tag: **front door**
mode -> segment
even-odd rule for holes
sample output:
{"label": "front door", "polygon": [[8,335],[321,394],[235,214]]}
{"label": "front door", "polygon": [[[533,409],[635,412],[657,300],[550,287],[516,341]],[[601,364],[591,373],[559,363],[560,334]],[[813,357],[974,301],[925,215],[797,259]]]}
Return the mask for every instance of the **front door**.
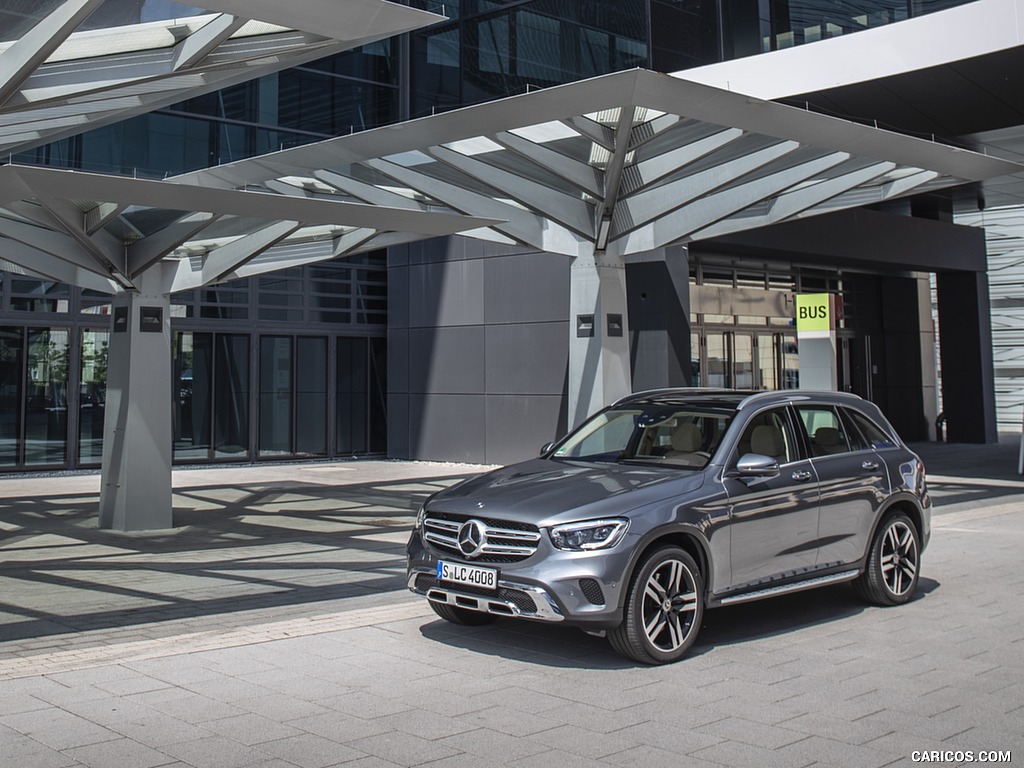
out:
{"label": "front door", "polygon": [[726,478],[725,484],[730,500],[731,553],[732,587],[741,588],[790,576],[813,568],[817,558],[818,509],[818,487],[810,461],[799,454],[793,425],[786,408],[775,408],[756,414],[748,424],[731,461],[732,466],[745,453],[755,453],[772,456],[779,462],[780,474],[770,478]]}

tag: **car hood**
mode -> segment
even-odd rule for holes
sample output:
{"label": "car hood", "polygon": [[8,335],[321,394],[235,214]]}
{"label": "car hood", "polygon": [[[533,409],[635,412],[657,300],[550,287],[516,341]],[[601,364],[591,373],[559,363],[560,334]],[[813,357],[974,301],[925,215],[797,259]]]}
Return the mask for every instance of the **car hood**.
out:
{"label": "car hood", "polygon": [[569,521],[621,515],[650,503],[695,491],[703,485],[705,473],[676,468],[538,459],[506,467],[466,481],[436,494],[428,503],[428,510],[529,523],[543,527]]}

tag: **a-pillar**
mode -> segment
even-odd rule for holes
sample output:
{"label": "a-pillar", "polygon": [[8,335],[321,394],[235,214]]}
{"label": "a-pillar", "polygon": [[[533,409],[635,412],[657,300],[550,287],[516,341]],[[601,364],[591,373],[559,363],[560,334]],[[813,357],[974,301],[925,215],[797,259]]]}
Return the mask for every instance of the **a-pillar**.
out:
{"label": "a-pillar", "polygon": [[115,296],[112,308],[113,320],[109,344],[99,523],[101,528],[123,531],[167,529],[173,527],[171,492],[172,433],[171,428],[171,340],[168,296],[157,292],[147,292],[143,281],[142,290]]}
{"label": "a-pillar", "polygon": [[579,256],[573,262],[570,279],[570,295],[568,409],[570,428],[609,403],[631,392],[629,343],[628,338],[625,268],[621,260],[598,254],[595,256]]}

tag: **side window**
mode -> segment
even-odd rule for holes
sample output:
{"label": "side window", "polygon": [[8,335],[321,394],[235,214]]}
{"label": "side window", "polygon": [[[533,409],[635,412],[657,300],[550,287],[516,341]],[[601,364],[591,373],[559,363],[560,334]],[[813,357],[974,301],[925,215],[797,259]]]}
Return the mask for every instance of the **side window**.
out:
{"label": "side window", "polygon": [[864,436],[872,448],[879,449],[891,448],[897,446],[892,437],[887,434],[876,424],[865,415],[853,410],[848,410],[847,413]]}
{"label": "side window", "polygon": [[756,414],[746,427],[739,442],[739,455],[754,453],[769,456],[776,459],[782,465],[796,460],[797,456],[794,436],[783,409],[775,409]]}
{"label": "side window", "polygon": [[861,431],[851,418],[852,411],[839,406],[838,410],[851,451],[856,451],[867,450],[869,446]]}
{"label": "side window", "polygon": [[821,406],[796,406],[811,443],[812,456],[817,457],[825,456],[848,452],[850,448],[847,438],[846,431],[836,411],[832,408]]}

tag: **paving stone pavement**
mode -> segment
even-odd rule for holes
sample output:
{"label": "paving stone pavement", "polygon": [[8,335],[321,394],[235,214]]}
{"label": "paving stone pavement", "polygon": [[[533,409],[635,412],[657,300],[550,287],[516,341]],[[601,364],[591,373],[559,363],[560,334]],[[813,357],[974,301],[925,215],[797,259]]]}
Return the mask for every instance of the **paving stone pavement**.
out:
{"label": "paving stone pavement", "polygon": [[415,512],[425,494],[481,470],[475,466],[393,462],[363,462],[175,471],[175,530],[142,536],[96,530],[97,476],[0,479],[0,764],[1,768],[187,766],[217,768],[432,766],[573,768],[577,766],[910,766],[914,751],[999,751],[1024,760],[1024,480],[1015,473],[1016,446],[921,445],[936,500],[935,527],[917,600],[896,609],[865,607],[845,585],[707,612],[698,645],[685,661],[666,667],[640,667],[612,654],[604,640],[574,630],[501,620],[482,628],[459,628],[440,622],[423,602],[402,591],[402,549]]}

